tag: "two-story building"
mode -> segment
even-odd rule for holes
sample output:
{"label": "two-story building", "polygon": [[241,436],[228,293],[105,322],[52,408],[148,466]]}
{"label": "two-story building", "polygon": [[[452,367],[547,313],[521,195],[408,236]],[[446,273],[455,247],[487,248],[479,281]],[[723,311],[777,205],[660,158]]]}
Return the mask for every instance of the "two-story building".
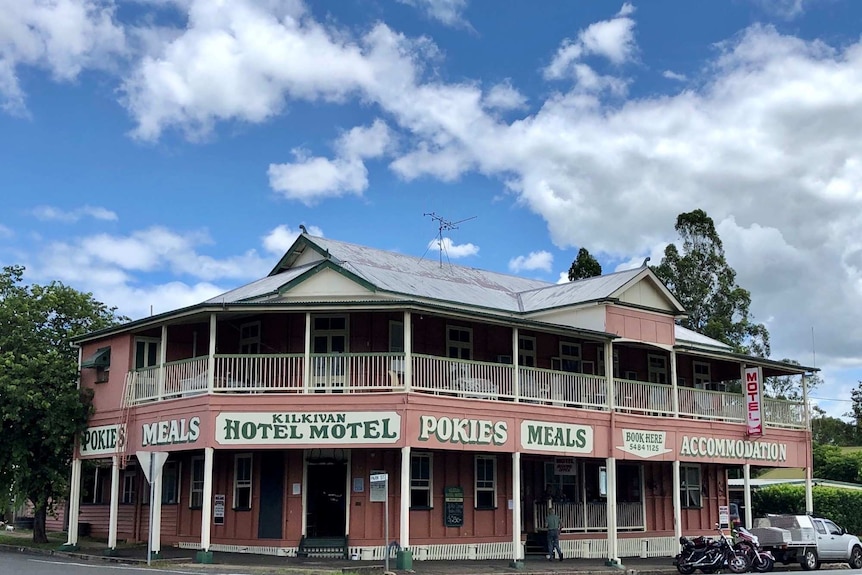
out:
{"label": "two-story building", "polygon": [[[556,508],[562,520],[562,548],[568,557],[668,556],[675,552],[680,533],[710,532],[728,498],[727,468],[741,467],[748,478],[751,466],[806,467],[810,476],[809,433],[804,403],[764,397],[763,378],[804,374],[809,368],[735,353],[726,345],[674,325],[686,311],[647,266],[559,285],[408,256],[303,234],[266,277],[199,304],[81,337],[81,385],[94,389],[94,414],[73,458],[69,545],[75,545],[80,522],[115,548],[118,539],[146,540],[153,515],[153,549],[168,544],[199,550],[202,562],[213,549],[293,556],[327,552],[379,559],[398,550],[412,559],[523,558],[526,551],[540,549],[548,508]],[[156,496],[152,500],[146,478],[152,471]]]}

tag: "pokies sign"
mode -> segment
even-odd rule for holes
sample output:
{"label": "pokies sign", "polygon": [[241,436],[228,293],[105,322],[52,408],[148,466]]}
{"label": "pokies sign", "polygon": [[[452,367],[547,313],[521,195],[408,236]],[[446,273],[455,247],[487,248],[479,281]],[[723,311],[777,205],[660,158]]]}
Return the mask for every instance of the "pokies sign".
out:
{"label": "pokies sign", "polygon": [[762,405],[762,373],[759,367],[745,369],[744,393],[746,402],[747,422],[747,434],[750,436],[763,436]]}
{"label": "pokies sign", "polygon": [[125,426],[115,424],[113,425],[106,425],[87,428],[80,436],[79,449],[80,456],[84,457],[100,455],[114,455],[118,450],[118,444],[122,449],[125,438]]}

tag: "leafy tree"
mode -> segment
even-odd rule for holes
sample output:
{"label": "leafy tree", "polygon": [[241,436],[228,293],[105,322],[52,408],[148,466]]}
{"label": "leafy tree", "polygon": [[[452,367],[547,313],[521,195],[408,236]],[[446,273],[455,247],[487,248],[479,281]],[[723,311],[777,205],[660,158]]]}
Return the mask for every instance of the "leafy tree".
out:
{"label": "leafy tree", "polygon": [[[772,376],[764,378],[764,392],[766,396],[773,398],[800,401],[802,397],[801,379],[797,374],[790,376]],[[806,387],[809,394],[822,383],[822,379],[819,374],[815,372],[806,376]],[[800,365],[798,361],[786,358],[781,360],[784,363]]]}
{"label": "leafy tree", "polygon": [[813,445],[812,453],[813,457],[813,473],[816,478],[855,483],[860,482],[860,467],[862,467],[862,452],[849,452],[836,445]]}
{"label": "leafy tree", "polygon": [[66,492],[69,468],[75,436],[85,428],[90,412],[90,396],[77,388],[77,351],[71,345],[71,339],[91,331],[111,326],[126,318],[118,317],[115,310],[97,301],[88,293],[81,293],[56,281],[44,286],[23,284],[24,266],[6,266],[0,273],[0,430],[3,447],[0,451],[0,492],[11,492],[18,501],[29,500],[35,511],[33,542],[46,543],[45,520],[53,502],[63,497]]}
{"label": "leafy tree", "polygon": [[753,322],[749,311],[751,296],[749,292],[736,284],[736,272],[727,264],[722,243],[713,221],[702,209],[678,215],[675,227],[682,240],[681,250],[674,244],[667,245],[660,265],[651,268],[684,306],[689,316],[680,325],[728,344],[737,352],[765,357],[769,356],[769,333],[764,325]]}
{"label": "leafy tree", "polygon": [[827,416],[823,410],[817,406],[813,406],[812,409],[816,414],[811,420],[812,442],[815,446],[820,445],[851,446],[856,444],[857,432],[856,427],[852,424],[838,418]]}
{"label": "leafy tree", "polygon": [[569,281],[574,281],[602,275],[602,269],[600,264],[589,252],[586,248],[581,247],[576,258],[572,263],[568,273],[568,277]]}
{"label": "leafy tree", "polygon": [[862,426],[862,381],[860,381],[855,389],[851,390],[851,411],[844,415],[852,419],[856,429],[857,437],[860,436],[860,426]]}

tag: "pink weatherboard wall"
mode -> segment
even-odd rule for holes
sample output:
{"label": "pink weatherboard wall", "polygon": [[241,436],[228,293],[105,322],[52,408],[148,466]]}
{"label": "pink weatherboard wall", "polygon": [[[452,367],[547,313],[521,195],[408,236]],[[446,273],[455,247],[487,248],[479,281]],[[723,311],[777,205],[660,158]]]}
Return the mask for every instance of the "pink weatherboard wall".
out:
{"label": "pink weatherboard wall", "polygon": [[672,316],[653,313],[623,307],[609,306],[606,312],[606,325],[605,330],[624,338],[659,344],[670,345],[675,344],[674,333],[674,320]]}

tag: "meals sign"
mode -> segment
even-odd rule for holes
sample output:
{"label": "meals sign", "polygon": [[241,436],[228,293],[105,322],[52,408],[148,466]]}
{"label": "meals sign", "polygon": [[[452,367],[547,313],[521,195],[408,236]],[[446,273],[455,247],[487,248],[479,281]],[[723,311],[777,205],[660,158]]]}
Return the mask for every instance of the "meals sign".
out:
{"label": "meals sign", "polygon": [[389,444],[398,442],[400,438],[401,418],[397,412],[261,412],[257,413],[220,413],[216,419],[216,441],[220,444],[293,445],[343,444]]}

